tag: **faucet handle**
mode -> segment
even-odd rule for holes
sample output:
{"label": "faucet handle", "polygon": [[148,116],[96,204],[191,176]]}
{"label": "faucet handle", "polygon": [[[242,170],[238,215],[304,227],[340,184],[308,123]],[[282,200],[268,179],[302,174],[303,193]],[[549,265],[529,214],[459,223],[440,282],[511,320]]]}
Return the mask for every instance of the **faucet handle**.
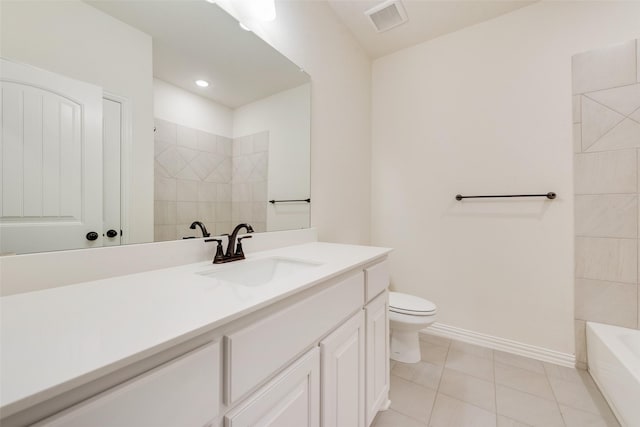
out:
{"label": "faucet handle", "polygon": [[253,237],[254,236],[248,235],[247,236],[239,237],[237,240],[236,250],[235,255],[244,257],[243,249],[241,241],[244,239],[249,239]]}
{"label": "faucet handle", "polygon": [[205,242],[210,242],[214,241],[217,242],[216,253],[213,260],[213,263],[220,263],[224,258],[222,243],[222,239],[217,239],[214,238],[210,239],[205,239]]}

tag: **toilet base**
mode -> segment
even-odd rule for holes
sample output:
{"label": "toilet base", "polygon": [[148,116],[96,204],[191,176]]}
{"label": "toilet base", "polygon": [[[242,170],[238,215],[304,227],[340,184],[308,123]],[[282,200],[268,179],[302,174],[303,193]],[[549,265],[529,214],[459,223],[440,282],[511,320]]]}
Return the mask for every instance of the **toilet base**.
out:
{"label": "toilet base", "polygon": [[393,360],[405,363],[418,363],[421,359],[421,353],[420,349],[418,331],[404,331],[391,329],[391,345],[390,358]]}

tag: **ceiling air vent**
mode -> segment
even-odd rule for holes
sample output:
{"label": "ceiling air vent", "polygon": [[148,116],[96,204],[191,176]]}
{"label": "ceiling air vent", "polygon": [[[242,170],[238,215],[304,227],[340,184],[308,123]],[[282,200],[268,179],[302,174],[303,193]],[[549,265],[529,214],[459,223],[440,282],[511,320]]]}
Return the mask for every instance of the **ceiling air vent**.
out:
{"label": "ceiling air vent", "polygon": [[383,32],[409,21],[405,10],[402,4],[399,0],[388,0],[364,12],[367,15],[377,32]]}

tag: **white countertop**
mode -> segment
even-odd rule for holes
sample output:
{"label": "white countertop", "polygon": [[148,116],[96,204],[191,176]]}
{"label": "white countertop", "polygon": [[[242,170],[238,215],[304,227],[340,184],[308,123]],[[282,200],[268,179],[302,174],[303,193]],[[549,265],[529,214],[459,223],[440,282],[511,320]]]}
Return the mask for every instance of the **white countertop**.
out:
{"label": "white countertop", "polygon": [[[8,416],[162,350],[208,331],[337,275],[387,254],[390,249],[314,242],[246,255],[248,260],[221,265],[204,262],[27,293],[0,298],[0,410],[3,416]],[[258,259],[273,256],[285,257],[314,262],[321,265],[257,287],[246,287],[216,280],[195,273],[239,265]]]}

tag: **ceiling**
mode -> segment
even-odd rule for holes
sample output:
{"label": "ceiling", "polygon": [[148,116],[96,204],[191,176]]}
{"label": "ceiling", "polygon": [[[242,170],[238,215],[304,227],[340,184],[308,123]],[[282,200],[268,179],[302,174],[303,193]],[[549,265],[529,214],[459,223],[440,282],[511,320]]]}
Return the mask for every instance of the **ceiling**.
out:
{"label": "ceiling", "polygon": [[[164,0],[142,0],[138,1],[88,0],[89,4],[118,19],[150,35],[153,39],[153,66],[154,76],[169,83],[232,108],[238,107],[308,82],[310,77],[293,63],[253,33],[240,29],[237,21],[218,6],[204,1]],[[200,79],[210,82],[209,88],[199,88],[193,82]]]}
{"label": "ceiling", "polygon": [[449,0],[432,1],[428,0],[402,0],[409,19],[408,22],[382,33],[377,33],[373,26],[364,12],[374,6],[381,4],[385,0],[328,0],[329,4],[341,20],[350,30],[362,46],[372,58],[377,58],[407,47],[423,42],[496,17],[536,2],[527,0],[515,1],[504,0],[500,1],[471,0],[467,1]]}

